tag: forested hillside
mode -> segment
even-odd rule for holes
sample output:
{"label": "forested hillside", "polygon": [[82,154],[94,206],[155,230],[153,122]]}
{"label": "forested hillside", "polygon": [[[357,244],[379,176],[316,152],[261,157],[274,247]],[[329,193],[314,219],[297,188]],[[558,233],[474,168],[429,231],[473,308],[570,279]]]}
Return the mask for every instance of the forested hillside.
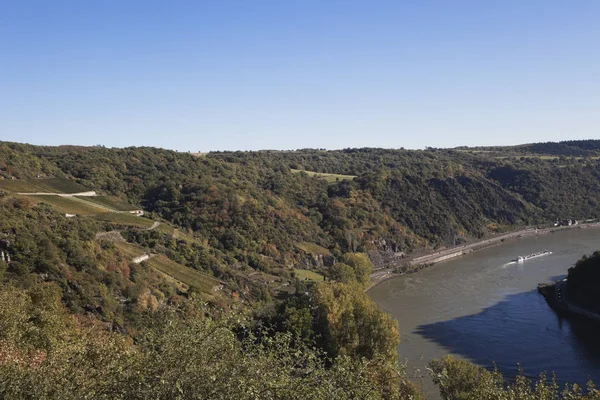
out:
{"label": "forested hillside", "polygon": [[[4,145],[20,152],[22,160],[9,159],[3,171],[5,176],[20,165],[32,164],[27,173],[31,176],[56,168],[89,188],[123,197],[205,237],[212,245],[268,253],[256,235],[256,226],[260,227],[260,235],[279,242],[275,245],[289,253],[294,241],[308,240],[342,252],[353,246],[368,247],[373,240],[384,238],[397,242],[400,249],[409,251],[423,245],[436,246],[448,244],[455,235],[467,238],[480,236],[490,232],[490,226],[507,227],[552,221],[557,218],[583,218],[599,216],[600,170],[596,158],[547,159],[536,157],[494,157],[449,150],[416,151],[372,149],[352,149],[340,151],[301,150],[292,152],[266,151],[260,152],[212,153],[202,157],[151,148],[114,149],[65,147],[31,147],[20,145]],[[358,176],[354,179],[331,183],[294,170]],[[270,230],[280,228],[285,220],[284,238],[275,238]],[[241,240],[236,233],[242,234],[249,243],[236,243]]]}
{"label": "forested hillside", "polygon": [[576,304],[593,311],[597,313],[600,312],[600,251],[596,251],[595,253],[589,256],[586,255],[577,262],[575,266],[571,267],[568,271],[567,294],[572,301]]}
{"label": "forested hillside", "polygon": [[596,139],[589,139],[587,140],[572,140],[557,142],[534,143],[514,146],[508,146],[504,147],[500,146],[482,147],[471,148],[465,147],[460,147],[456,149],[471,152],[479,152],[492,153],[496,155],[529,156],[533,154],[542,156],[546,159],[559,156],[570,157],[587,157],[600,156],[600,140]]}
{"label": "forested hillside", "polygon": [[[447,246],[530,225],[551,224],[557,219],[591,219],[600,217],[600,161],[594,157],[557,158],[510,156],[513,148],[507,148],[501,157],[475,151],[429,149],[424,151],[371,149],[274,151],[209,153],[201,156],[153,148],[108,149],[103,147],[47,147],[3,142],[0,146],[0,187],[12,204],[26,204],[23,209],[44,201],[60,212],[73,209],[73,214],[90,215],[85,219],[77,218],[69,224],[86,223],[94,234],[117,228],[130,243],[146,251],[165,255],[176,262],[227,283],[228,290],[247,296],[248,301],[266,300],[295,285],[295,270],[311,270],[327,276],[332,265],[346,253],[409,254],[417,250]],[[15,192],[36,187],[95,190],[100,196],[87,202],[47,197],[15,197]],[[141,208],[149,219],[99,212],[116,204],[121,210]],[[6,238],[17,242],[23,238],[8,228],[23,219],[13,214],[17,221],[4,220]],[[20,268],[32,272],[47,273],[27,260]],[[597,141],[567,142],[593,151]],[[149,231],[152,220],[162,223],[159,229]],[[118,253],[123,247],[103,243]],[[15,261],[24,253],[18,252]]]}
{"label": "forested hillside", "polygon": [[[17,397],[43,380],[27,397],[45,396],[58,390],[73,390],[73,399],[99,391],[107,398],[142,398],[151,391],[159,398],[171,398],[175,389],[183,392],[182,398],[199,398],[193,383],[215,375],[223,398],[240,395],[231,388],[238,384],[225,371],[240,363],[239,378],[254,387],[259,398],[279,398],[292,385],[304,385],[296,398],[325,398],[327,393],[337,392],[339,398],[399,398],[419,395],[397,368],[396,346],[400,338],[393,320],[375,306],[364,292],[375,259],[401,258],[418,251],[454,245],[527,226],[553,224],[556,219],[592,219],[600,217],[600,167],[594,142],[566,144],[587,151],[574,157],[496,149],[491,153],[468,149],[422,151],[373,149],[224,152],[197,155],[147,147],[119,149],[69,146],[51,147],[0,142],[0,278],[3,286],[0,294],[8,299],[0,308],[0,338],[3,342],[0,365],[7,380],[2,381],[4,398]],[[198,353],[172,347],[168,341],[185,341],[197,334],[207,336],[221,352],[234,348],[231,358],[220,360],[214,370],[191,367],[219,357],[217,353]],[[84,386],[65,366],[76,358],[84,371],[95,376],[97,387]],[[270,362],[283,368],[264,383],[256,379]],[[190,375],[176,378],[177,360],[190,363]],[[159,378],[146,380],[138,393],[133,383],[140,374]],[[75,384],[60,389],[51,382],[53,378]],[[156,323],[159,314],[172,321],[172,326]],[[116,375],[127,365],[131,374]],[[227,319],[229,314],[241,316],[235,322]],[[101,369],[104,359],[113,369]],[[164,364],[148,361],[161,356]],[[244,354],[255,354],[253,362]]]}

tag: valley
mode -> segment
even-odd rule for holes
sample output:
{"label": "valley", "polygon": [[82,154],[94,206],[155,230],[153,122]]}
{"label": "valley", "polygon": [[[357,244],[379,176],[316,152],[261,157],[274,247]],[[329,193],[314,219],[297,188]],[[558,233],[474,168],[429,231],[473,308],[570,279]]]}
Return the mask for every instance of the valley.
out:
{"label": "valley", "polygon": [[[24,302],[38,302],[35,292],[46,293],[43,301],[54,306],[48,317],[64,320],[60,331],[34,322],[34,326],[50,338],[26,344],[47,357],[55,345],[76,351],[65,335],[81,335],[86,326],[102,326],[94,340],[115,344],[123,339],[123,350],[113,352],[118,358],[139,350],[139,362],[170,374],[171,366],[142,361],[168,350],[179,359],[208,355],[188,352],[188,347],[170,348],[168,344],[145,347],[146,334],[159,341],[186,335],[196,329],[208,335],[207,327],[215,322],[226,335],[235,333],[233,342],[264,353],[249,359],[234,351],[236,362],[259,362],[263,357],[283,363],[279,380],[297,379],[287,368],[290,355],[278,352],[261,341],[243,342],[255,335],[280,343],[279,349],[316,360],[315,369],[338,390],[346,391],[350,382],[361,382],[357,393],[395,393],[393,399],[420,396],[415,378],[397,365],[410,350],[396,352],[399,341],[412,338],[370,299],[395,282],[408,282],[429,269],[395,279],[385,280],[433,264],[433,271],[514,243],[576,231],[586,232],[600,216],[600,166],[596,155],[600,150],[599,141],[590,141],[577,155],[549,156],[495,147],[493,159],[486,152],[449,149],[405,150],[368,149],[237,152],[213,152],[198,156],[155,148],[49,147],[0,142],[0,240],[3,246],[0,273],[4,293],[21,293]],[[17,353],[23,354],[19,329],[4,333]],[[338,377],[336,368],[356,367],[349,382]],[[104,374],[86,358],[80,361],[95,374]],[[565,227],[553,226],[566,220],[591,222]],[[453,368],[480,368],[453,361],[443,361]],[[174,333],[155,318],[180,327]],[[15,307],[6,309],[6,318],[17,318]],[[393,376],[398,385],[387,386],[384,376]],[[37,306],[29,306],[24,315],[39,312]],[[195,379],[207,377],[198,369]],[[121,358],[111,361],[121,369]],[[148,382],[153,392],[162,390]],[[408,301],[401,309],[415,307]]]}

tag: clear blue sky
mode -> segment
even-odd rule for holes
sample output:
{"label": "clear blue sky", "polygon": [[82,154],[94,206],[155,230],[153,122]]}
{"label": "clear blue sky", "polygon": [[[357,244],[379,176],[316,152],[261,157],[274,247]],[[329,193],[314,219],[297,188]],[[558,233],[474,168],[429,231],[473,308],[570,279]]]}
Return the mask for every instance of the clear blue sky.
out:
{"label": "clear blue sky", "polygon": [[0,140],[45,144],[103,144],[110,147],[149,145],[186,151],[237,149],[271,149],[370,147],[412,148],[519,143],[580,138],[600,138],[600,0],[473,0],[407,1],[275,0],[214,1],[0,0]]}

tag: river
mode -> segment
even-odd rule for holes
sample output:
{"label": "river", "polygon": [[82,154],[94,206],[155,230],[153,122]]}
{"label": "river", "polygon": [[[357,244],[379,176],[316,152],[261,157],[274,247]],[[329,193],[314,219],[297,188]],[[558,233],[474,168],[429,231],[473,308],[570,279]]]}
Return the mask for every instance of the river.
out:
{"label": "river", "polygon": [[[494,361],[506,378],[517,374],[519,362],[527,376],[536,377],[543,371],[555,372],[560,383],[566,382],[584,384],[589,378],[600,384],[600,326],[584,321],[558,317],[537,291],[537,284],[565,277],[568,270],[583,254],[589,254],[600,249],[600,229],[573,229],[539,236],[522,238],[437,264],[413,274],[400,276],[383,282],[371,289],[368,294],[382,309],[389,313],[398,321],[401,337],[398,353],[401,361],[407,361],[407,371],[424,390],[428,398],[440,398],[428,377],[420,380],[418,376],[426,374],[425,367],[431,359],[453,354],[488,368],[493,368]],[[535,253],[546,248],[554,253],[518,264],[508,262],[520,255]]]}

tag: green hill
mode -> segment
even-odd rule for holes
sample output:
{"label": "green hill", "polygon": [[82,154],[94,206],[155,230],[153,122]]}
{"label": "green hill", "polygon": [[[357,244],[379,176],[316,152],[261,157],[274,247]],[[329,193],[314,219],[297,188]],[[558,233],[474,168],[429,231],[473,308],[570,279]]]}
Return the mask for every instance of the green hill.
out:
{"label": "green hill", "polygon": [[[530,225],[552,224],[556,219],[600,219],[600,167],[595,142],[485,149],[429,149],[421,151],[377,149],[313,150],[206,153],[202,157],[155,148],[51,147],[0,143],[0,244],[12,259],[0,265],[0,339],[6,340],[0,350],[0,375],[9,377],[15,389],[39,388],[42,398],[61,389],[51,383],[73,373],[72,360],[97,375],[87,381],[94,385],[111,382],[110,388],[134,388],[118,383],[123,371],[146,374],[175,373],[165,362],[204,356],[211,344],[190,348],[199,335],[210,334],[207,323],[219,327],[217,349],[228,349],[232,365],[250,362],[244,351],[256,351],[254,359],[282,365],[281,381],[300,378],[285,366],[301,365],[321,376],[313,382],[330,382],[336,389],[341,382],[359,380],[371,398],[419,398],[400,370],[396,353],[399,336],[393,320],[374,305],[364,293],[372,266],[368,254],[379,259],[462,243]],[[102,196],[82,197],[19,195],[24,192],[72,193],[93,190]],[[550,158],[537,149],[560,149],[562,145],[583,150]],[[15,354],[31,358],[27,368],[2,362]],[[70,389],[90,397],[96,386]],[[144,380],[152,396],[163,386]],[[49,364],[36,364],[35,354],[49,357]],[[220,376],[201,370],[192,382],[211,376]],[[139,264],[132,260],[143,253],[154,256]],[[144,218],[127,213],[139,204]],[[446,362],[458,374],[467,366]],[[277,349],[291,352],[275,352],[269,343],[281,344]],[[100,348],[94,356],[76,358]],[[27,378],[39,385],[27,385]]]}

